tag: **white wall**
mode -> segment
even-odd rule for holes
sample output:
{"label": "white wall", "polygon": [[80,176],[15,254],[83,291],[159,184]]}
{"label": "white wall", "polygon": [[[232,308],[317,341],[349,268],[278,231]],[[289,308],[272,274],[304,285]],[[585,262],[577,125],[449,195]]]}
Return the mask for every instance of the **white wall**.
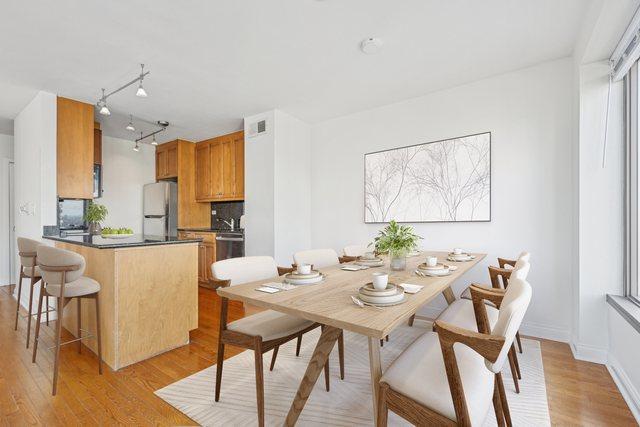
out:
{"label": "white wall", "polygon": [[417,233],[425,238],[422,244],[424,248],[445,250],[458,246],[473,251],[487,252],[489,257],[454,287],[457,293],[471,281],[488,282],[487,265],[496,263],[496,256],[511,257],[526,249],[532,253],[531,283],[534,288],[533,300],[523,328],[525,333],[569,341],[571,313],[572,186],[571,161],[573,72],[571,59],[567,58],[487,79],[376,109],[343,117],[316,125],[312,130],[312,246],[340,249],[346,245],[369,242],[382,226],[363,224],[363,155],[369,152],[487,131],[492,131],[492,222],[485,223],[414,224]]}
{"label": "white wall", "polygon": [[[39,92],[34,98],[16,117],[14,121],[15,203],[16,214],[15,218],[16,236],[37,239],[41,239],[44,225],[55,225],[57,216],[56,163],[57,102],[56,95],[45,92]],[[28,294],[23,292],[22,299],[23,306],[28,300]],[[21,265],[16,260],[16,266]]]}
{"label": "white wall", "polygon": [[608,343],[609,349],[607,364],[613,378],[634,415],[636,420],[640,420],[640,365],[638,362],[640,359],[640,347],[638,343],[640,340],[640,333],[633,328],[613,307],[608,306],[608,325],[609,339]]}
{"label": "white wall", "polygon": [[0,158],[4,158],[13,159],[14,155],[14,147],[13,149],[14,141],[14,137],[11,135],[0,134]]}
{"label": "white wall", "polygon": [[14,256],[11,251],[9,226],[9,196],[10,192],[9,181],[9,161],[13,159],[13,136],[9,135],[0,134],[0,286],[12,283],[10,263]]}
{"label": "white wall", "polygon": [[135,233],[142,233],[143,215],[143,184],[155,182],[155,151],[153,146],[146,144],[141,144],[139,153],[133,150],[134,143],[127,140],[103,136],[102,143],[103,185],[103,196],[95,202],[105,205],[109,212],[103,226],[120,227],[131,227]]}

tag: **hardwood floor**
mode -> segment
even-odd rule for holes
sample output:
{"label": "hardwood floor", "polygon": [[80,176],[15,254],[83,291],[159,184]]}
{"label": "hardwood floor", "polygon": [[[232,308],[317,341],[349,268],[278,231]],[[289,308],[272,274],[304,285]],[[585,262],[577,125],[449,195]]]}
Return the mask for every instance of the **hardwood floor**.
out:
{"label": "hardwood floor", "polygon": [[[53,321],[49,327],[43,324],[37,364],[31,364],[31,351],[25,349],[26,321],[21,318],[17,332],[13,330],[15,300],[10,296],[8,287],[0,287],[0,425],[102,425],[125,424],[148,425],[195,425],[193,421],[155,396],[154,391],[215,363],[218,328],[219,299],[212,290],[199,288],[199,328],[191,333],[191,344],[115,372],[105,369],[103,375],[98,375],[96,356],[85,348],[79,355],[75,344],[62,347],[58,395],[51,397],[52,352],[46,348],[53,344]],[[554,425],[636,425],[633,417],[604,366],[574,360],[567,344],[542,340],[542,351],[551,418]],[[245,314],[240,304],[232,303],[229,310],[230,319],[237,319]],[[239,349],[228,348],[224,356],[230,357],[238,353]],[[72,337],[67,333],[65,339]]]}

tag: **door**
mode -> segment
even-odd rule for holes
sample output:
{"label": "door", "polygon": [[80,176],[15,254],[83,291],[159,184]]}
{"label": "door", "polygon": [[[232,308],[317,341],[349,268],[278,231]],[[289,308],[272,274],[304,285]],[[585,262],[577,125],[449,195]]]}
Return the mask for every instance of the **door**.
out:
{"label": "door", "polygon": [[235,151],[233,138],[229,137],[224,139],[221,144],[222,168],[222,198],[233,198],[235,195]]}
{"label": "door", "polygon": [[9,219],[8,224],[9,228],[8,232],[9,238],[9,242],[8,271],[10,275],[9,278],[9,284],[17,283],[16,258],[17,252],[16,248],[15,225],[14,193],[14,162],[9,162],[8,177],[9,192],[8,196],[8,217]]}
{"label": "door", "polygon": [[165,177],[177,177],[178,173],[178,144],[174,144],[166,150],[166,170]]}
{"label": "door", "polygon": [[239,132],[233,135],[235,155],[235,161],[234,165],[235,173],[235,191],[234,196],[238,199],[244,199],[244,132]]}
{"label": "door", "polygon": [[163,236],[167,235],[166,217],[145,217],[143,221],[143,234],[151,236]]}
{"label": "door", "polygon": [[166,182],[161,182],[157,183],[147,184],[143,186],[143,216],[164,216],[167,212],[167,194],[169,184]]}
{"label": "door", "polygon": [[163,149],[156,149],[156,179],[162,179],[166,176],[167,172],[167,151]]}
{"label": "door", "polygon": [[211,143],[210,148],[210,171],[211,175],[210,182],[210,192],[209,196],[216,199],[222,198],[224,194],[223,178],[224,174],[223,170],[224,166],[223,155],[223,146],[222,141],[216,141]]}
{"label": "door", "polygon": [[196,200],[205,200],[210,197],[211,189],[210,178],[211,180],[210,159],[210,144],[207,142],[197,144],[195,151],[196,186]]}

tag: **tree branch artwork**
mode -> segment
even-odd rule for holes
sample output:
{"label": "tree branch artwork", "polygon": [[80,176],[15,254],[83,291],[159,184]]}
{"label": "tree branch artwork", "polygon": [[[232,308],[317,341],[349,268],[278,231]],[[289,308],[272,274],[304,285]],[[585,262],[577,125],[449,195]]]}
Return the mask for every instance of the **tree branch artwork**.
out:
{"label": "tree branch artwork", "polygon": [[400,222],[450,222],[491,221],[490,201],[491,179],[490,149],[491,141],[491,133],[482,133],[474,135],[399,148],[365,155],[365,223],[378,223],[387,222],[392,218]]}

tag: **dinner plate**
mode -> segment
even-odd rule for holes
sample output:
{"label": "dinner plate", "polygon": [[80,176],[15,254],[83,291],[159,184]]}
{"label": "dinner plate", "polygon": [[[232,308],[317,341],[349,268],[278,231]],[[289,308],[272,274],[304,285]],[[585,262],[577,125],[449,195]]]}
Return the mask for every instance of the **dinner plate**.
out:
{"label": "dinner plate", "polygon": [[360,293],[358,296],[361,300],[368,303],[377,305],[382,304],[387,304],[398,303],[404,299],[404,291],[402,288],[398,288],[395,294],[390,295],[386,296],[372,296]]}
{"label": "dinner plate", "polygon": [[385,296],[394,295],[398,289],[396,285],[392,283],[387,283],[387,288],[382,290],[378,290],[374,288],[371,282],[366,284],[359,289],[360,294],[364,294],[372,296]]}
{"label": "dinner plate", "polygon": [[427,266],[426,263],[418,264],[418,268],[422,271],[432,271],[449,270],[449,266],[445,265],[446,264],[439,263],[435,266]]}
{"label": "dinner plate", "polygon": [[293,285],[307,285],[319,283],[323,281],[325,276],[321,273],[319,276],[310,278],[302,279],[298,279],[285,275],[284,281]]}
{"label": "dinner plate", "polygon": [[[387,303],[381,303],[367,302],[365,301],[367,304],[374,305],[378,307],[385,307],[398,305],[403,303],[407,301],[407,297],[403,292],[402,297],[403,298],[399,300],[399,301]],[[361,297],[360,294],[359,297]]]}
{"label": "dinner plate", "polygon": [[321,273],[320,272],[316,270],[312,270],[311,273],[307,274],[301,274],[294,270],[293,272],[289,273],[286,274],[285,277],[290,277],[298,280],[299,279],[307,279],[314,278],[318,277]]}
{"label": "dinner plate", "polygon": [[384,261],[381,259],[377,259],[379,260],[359,260],[355,262],[355,264],[365,266],[372,267],[376,267],[384,265]]}
{"label": "dinner plate", "polygon": [[453,262],[465,262],[473,260],[473,258],[472,257],[462,258],[454,258],[448,257],[447,260]]}
{"label": "dinner plate", "polygon": [[447,276],[451,274],[451,272],[447,269],[448,270],[433,271],[419,270],[422,275],[433,277],[440,277]]}

